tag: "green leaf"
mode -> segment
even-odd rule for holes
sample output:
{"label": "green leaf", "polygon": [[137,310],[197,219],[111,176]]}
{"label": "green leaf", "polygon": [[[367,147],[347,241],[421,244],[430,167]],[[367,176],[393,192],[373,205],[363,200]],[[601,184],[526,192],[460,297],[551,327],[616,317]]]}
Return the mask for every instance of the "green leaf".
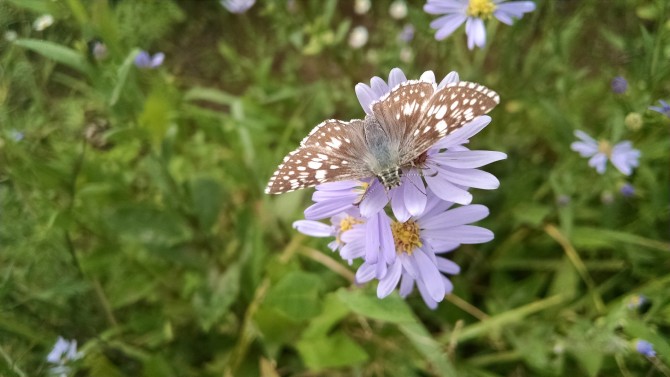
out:
{"label": "green leaf", "polygon": [[398,295],[394,294],[382,299],[361,290],[355,290],[351,291],[344,289],[340,289],[337,293],[339,299],[352,311],[369,318],[394,323],[413,322],[414,318],[412,313],[405,302]]}
{"label": "green leaf", "polygon": [[654,240],[624,232],[590,227],[576,227],[572,237],[575,247],[599,247],[608,246],[617,249],[620,243],[624,243],[643,247],[664,252],[670,251],[670,243]]}
{"label": "green leaf", "polygon": [[191,199],[193,203],[193,208],[197,216],[203,230],[207,231],[215,224],[220,212],[223,200],[221,188],[218,182],[209,178],[198,178],[190,182],[191,190]]}
{"label": "green leaf", "polygon": [[47,58],[68,66],[88,75],[91,73],[91,68],[84,56],[75,50],[69,48],[49,41],[30,39],[19,39],[14,42],[14,44],[31,50]]}
{"label": "green leaf", "polygon": [[368,360],[368,356],[364,349],[355,343],[343,333],[339,332],[327,337],[312,339],[303,339],[297,343],[297,349],[306,365],[312,370],[317,371],[328,368],[356,365]]}
{"label": "green leaf", "polygon": [[234,264],[229,266],[223,274],[215,270],[211,270],[208,279],[208,285],[200,292],[194,296],[193,304],[198,315],[200,323],[204,331],[209,331],[213,325],[219,321],[228,311],[233,302],[237,299],[240,288],[240,269],[239,264]]}
{"label": "green leaf", "polygon": [[433,367],[437,375],[446,377],[457,376],[458,374],[449,359],[442,345],[437,342],[434,338],[419,321],[415,319],[413,323],[402,323],[398,324],[399,328],[412,344],[426,359]]}
{"label": "green leaf", "polygon": [[163,211],[154,208],[141,206],[134,207],[130,206],[126,206],[116,210],[107,220],[112,232],[121,238],[131,242],[135,242],[145,244],[171,245],[183,240],[187,237],[188,233],[179,217],[175,213]]}
{"label": "green leaf", "polygon": [[289,273],[280,280],[268,293],[265,303],[293,319],[297,321],[306,320],[316,315],[320,309],[320,303],[318,300],[318,296],[321,285],[321,281],[317,275],[300,271],[295,271]]}
{"label": "green leaf", "polygon": [[113,106],[117,103],[121,93],[127,81],[131,67],[133,66],[134,60],[140,50],[134,48],[128,55],[122,64],[117,71],[117,81],[112,91],[109,102],[110,106]]}
{"label": "green leaf", "polygon": [[186,92],[184,96],[184,101],[204,101],[213,102],[213,103],[231,106],[234,102],[238,101],[238,97],[235,96],[217,89],[201,87],[194,87]]}
{"label": "green leaf", "polygon": [[161,91],[157,90],[152,92],[145,102],[143,111],[139,119],[139,123],[149,134],[152,144],[155,146],[159,145],[165,137],[171,121],[174,107],[167,95]]}
{"label": "green leaf", "polygon": [[324,336],[330,331],[333,326],[349,314],[350,312],[349,308],[338,298],[336,293],[331,293],[325,298],[322,313],[311,320],[309,325],[303,334],[303,338],[316,338]]}

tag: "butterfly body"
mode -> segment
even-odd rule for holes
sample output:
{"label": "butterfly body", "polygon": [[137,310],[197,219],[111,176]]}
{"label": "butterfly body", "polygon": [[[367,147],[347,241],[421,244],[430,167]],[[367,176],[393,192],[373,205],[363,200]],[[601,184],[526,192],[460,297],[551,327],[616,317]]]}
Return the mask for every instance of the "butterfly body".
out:
{"label": "butterfly body", "polygon": [[419,81],[408,81],[397,86],[379,100],[371,105],[372,114],[361,120],[356,119],[350,121],[328,120],[316,126],[302,141],[296,150],[288,154],[270,179],[265,193],[278,194],[333,181],[354,180],[376,177],[387,190],[400,185],[402,169],[412,167],[426,158],[425,152],[439,140],[475,118],[488,112],[500,102],[496,93],[478,84],[467,82],[453,83],[438,89],[434,83]]}

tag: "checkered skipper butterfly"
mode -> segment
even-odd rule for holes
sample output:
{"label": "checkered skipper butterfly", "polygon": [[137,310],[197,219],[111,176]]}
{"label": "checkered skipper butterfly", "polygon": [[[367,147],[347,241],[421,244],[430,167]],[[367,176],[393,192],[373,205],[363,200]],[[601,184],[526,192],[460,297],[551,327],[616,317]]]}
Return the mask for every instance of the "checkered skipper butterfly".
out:
{"label": "checkered skipper butterfly", "polygon": [[316,126],[301,142],[298,148],[286,156],[270,179],[265,191],[269,194],[279,194],[328,182],[376,177],[387,190],[400,185],[402,169],[421,165],[427,150],[440,139],[461,127],[476,117],[487,113],[499,103],[499,96],[493,91],[479,84],[463,81],[449,84],[439,89],[432,83],[421,81],[408,81],[398,85],[378,101],[372,104],[372,113],[363,120],[355,119],[348,122],[337,120],[327,120]]}

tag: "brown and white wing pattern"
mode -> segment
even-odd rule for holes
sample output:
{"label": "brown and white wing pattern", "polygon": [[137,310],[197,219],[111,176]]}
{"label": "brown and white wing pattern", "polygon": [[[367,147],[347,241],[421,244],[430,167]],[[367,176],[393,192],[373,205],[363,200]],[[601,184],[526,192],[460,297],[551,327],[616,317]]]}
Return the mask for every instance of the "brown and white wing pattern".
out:
{"label": "brown and white wing pattern", "polygon": [[266,194],[279,194],[313,186],[323,183],[343,180],[364,178],[370,175],[365,166],[361,161],[359,153],[365,148],[363,132],[363,120],[352,120],[348,122],[337,120],[327,120],[316,126],[303,140],[298,148],[287,155],[272,176],[265,190]]}

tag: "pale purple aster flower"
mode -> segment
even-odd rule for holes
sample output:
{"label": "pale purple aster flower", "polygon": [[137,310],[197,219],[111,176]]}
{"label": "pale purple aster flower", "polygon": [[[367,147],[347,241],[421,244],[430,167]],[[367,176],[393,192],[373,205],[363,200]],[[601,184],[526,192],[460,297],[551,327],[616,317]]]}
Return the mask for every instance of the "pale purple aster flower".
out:
{"label": "pale purple aster flower", "polygon": [[230,13],[240,14],[245,12],[249,9],[255,4],[255,0],[220,0],[220,4],[227,9]]}
{"label": "pale purple aster flower", "polygon": [[[331,217],[330,221],[332,225],[328,225],[318,221],[310,220],[298,220],[293,223],[293,227],[301,233],[314,237],[335,237],[335,239],[327,245],[333,251],[337,251],[345,245],[341,238],[343,233],[352,229],[359,224],[363,224],[364,220],[360,216],[356,208],[352,210],[340,213]],[[343,258],[351,261],[353,258]]]}
{"label": "pale purple aster flower", "polygon": [[[438,254],[445,253],[453,250],[461,244],[472,244],[488,242],[494,238],[491,230],[467,224],[484,219],[489,213],[487,207],[480,205],[471,205],[453,208],[453,203],[444,201],[428,191],[429,198],[425,212],[404,222],[390,220],[386,214],[381,212],[377,215],[381,218],[386,217],[391,229],[391,234],[381,235],[380,243],[392,248],[397,257],[381,266],[381,257],[375,263],[366,258],[356,274],[356,282],[363,283],[375,278],[379,279],[377,294],[379,298],[387,297],[400,283],[400,295],[405,298],[411,292],[415,282],[427,306],[434,309],[444,296],[453,290],[452,282],[443,274],[456,274],[460,272],[459,266]],[[346,241],[353,242],[352,238],[357,234],[351,233]],[[372,233],[358,235],[362,237],[371,237]],[[385,249],[382,253],[389,253]]]}
{"label": "pale purple aster flower", "polygon": [[626,92],[628,84],[626,79],[621,76],[617,76],[611,80],[611,88],[614,93],[618,94],[622,94]]}
{"label": "pale purple aster flower", "polygon": [[317,186],[312,198],[315,203],[309,207],[304,212],[305,218],[309,220],[319,220],[331,217],[343,212],[349,211],[357,207],[365,194],[367,189],[370,185],[369,181],[352,181],[341,181],[325,183]]}
{"label": "pale purple aster flower", "polygon": [[492,17],[497,18],[500,22],[511,25],[514,18],[521,18],[524,13],[535,11],[535,4],[531,1],[484,0],[483,0],[429,0],[424,7],[425,12],[436,15],[444,15],[431,22],[430,27],[437,30],[435,38],[441,40],[449,36],[464,23],[468,40],[468,48],[472,49],[476,46],[482,48],[486,42],[486,31],[484,22]]}
{"label": "pale purple aster flower", "polygon": [[81,353],[77,352],[77,344],[76,340],[69,341],[59,336],[56,343],[53,348],[47,356],[47,362],[55,365],[49,369],[52,375],[66,376],[69,372],[70,368],[66,366],[67,363],[81,358]]}
{"label": "pale purple aster flower", "polygon": [[649,342],[645,340],[639,340],[635,341],[635,347],[637,352],[644,356],[651,358],[655,357],[656,356],[656,352],[654,349],[653,345]]}
{"label": "pale purple aster flower", "polygon": [[639,150],[633,148],[631,141],[624,141],[616,144],[612,147],[610,143],[604,140],[597,141],[584,132],[576,129],[575,135],[580,141],[571,143],[571,149],[577,152],[583,157],[590,157],[589,162],[589,166],[594,167],[599,174],[605,173],[608,158],[614,166],[622,173],[626,175],[632,174],[632,170],[639,165],[639,158],[641,154]]}
{"label": "pale purple aster flower", "polygon": [[153,69],[159,67],[163,62],[165,57],[164,53],[160,52],[157,53],[152,56],[148,52],[144,51],[140,51],[135,58],[134,63],[138,68],[147,69]]}
{"label": "pale purple aster flower", "polygon": [[661,106],[653,106],[649,107],[649,109],[657,112],[669,118],[670,118],[670,106],[667,102],[663,100],[659,100],[658,102],[659,102]]}

